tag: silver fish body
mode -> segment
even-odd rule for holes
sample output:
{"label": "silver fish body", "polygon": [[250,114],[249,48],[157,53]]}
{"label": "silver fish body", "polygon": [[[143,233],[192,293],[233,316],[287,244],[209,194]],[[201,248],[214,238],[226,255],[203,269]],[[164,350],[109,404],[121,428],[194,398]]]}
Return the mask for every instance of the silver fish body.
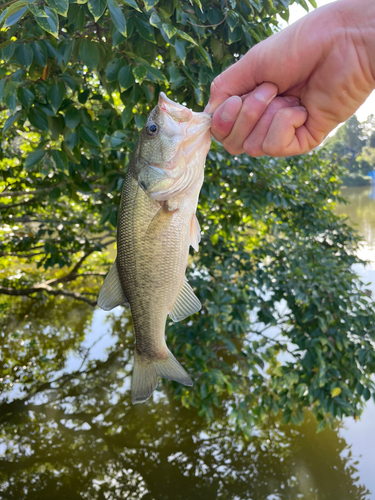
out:
{"label": "silver fish body", "polygon": [[210,142],[211,115],[204,113],[195,113],[183,106],[170,100],[161,92],[158,104],[152,111],[136,145],[130,162],[124,184],[118,221],[117,258],[100,291],[98,305],[107,311],[118,305],[129,303],[131,310],[136,340],[136,345],[132,383],[132,403],[140,403],[146,401],[154,391],[159,377],[177,381],[185,385],[192,385],[192,380],[168,349],[165,340],[165,325],[168,314],[173,321],[179,321],[199,310],[202,306],[185,278],[185,274],[190,244],[197,251],[200,239],[200,228],[195,214],[200,190],[203,182],[204,165]]}

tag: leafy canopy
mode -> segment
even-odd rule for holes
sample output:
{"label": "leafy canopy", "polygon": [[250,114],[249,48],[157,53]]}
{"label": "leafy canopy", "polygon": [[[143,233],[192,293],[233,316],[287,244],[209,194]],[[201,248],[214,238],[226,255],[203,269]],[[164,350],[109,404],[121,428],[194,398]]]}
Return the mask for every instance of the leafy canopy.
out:
{"label": "leafy canopy", "polygon": [[[52,294],[94,305],[101,280],[109,261],[104,251],[113,240],[125,168],[139,132],[160,91],[198,111],[207,100],[211,80],[259,41],[271,35],[277,28],[277,15],[288,18],[288,0],[175,1],[95,0],[72,2],[65,0],[32,1],[22,0],[2,5],[0,41],[1,53],[0,85],[1,111],[0,194],[2,221],[0,246],[2,313],[9,316],[25,294],[39,305]],[[375,390],[371,375],[375,370],[374,329],[375,307],[351,267],[356,262],[357,236],[332,210],[338,198],[340,168],[313,155],[297,159],[277,160],[230,156],[214,142],[208,157],[198,216],[204,233],[199,254],[192,256],[189,275],[204,306],[201,313],[178,324],[167,326],[168,344],[197,381],[191,390],[174,384],[174,396],[187,408],[195,407],[209,419],[223,411],[248,436],[253,424],[280,412],[285,422],[302,423],[304,408],[311,407],[318,419],[320,429],[341,415],[358,415]],[[19,391],[28,399],[53,378],[51,371],[37,377],[19,379]],[[19,362],[11,350],[4,363],[4,373],[10,372]]]}

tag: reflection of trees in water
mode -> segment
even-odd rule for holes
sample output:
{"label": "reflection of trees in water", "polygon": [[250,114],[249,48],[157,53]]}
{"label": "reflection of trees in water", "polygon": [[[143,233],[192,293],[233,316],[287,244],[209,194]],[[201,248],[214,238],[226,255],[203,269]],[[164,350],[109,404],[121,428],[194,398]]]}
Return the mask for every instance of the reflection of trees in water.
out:
{"label": "reflection of trees in water", "polygon": [[364,238],[369,246],[375,247],[375,199],[373,187],[367,188],[360,187],[358,188],[347,188],[343,190],[343,196],[350,202],[346,205],[341,205],[337,207],[335,211],[339,214],[344,214],[348,215],[351,225],[356,225],[355,227]]}
{"label": "reflection of trees in water", "polygon": [[[128,389],[133,340],[131,322],[126,312],[119,316],[110,316],[113,342],[103,361],[90,358],[90,349],[82,348],[83,333],[92,320],[92,312],[87,305],[54,298],[43,304],[27,300],[18,302],[10,328],[2,325],[3,383],[0,410],[0,451],[0,498],[21,500],[68,499],[182,499],[231,498],[264,500],[272,493],[276,499],[368,499],[368,492],[355,481],[356,469],[345,450],[346,443],[336,432],[328,429],[316,435],[316,422],[309,414],[300,427],[292,426],[281,427],[277,421],[268,421],[248,439],[234,432],[226,417],[227,411],[223,404],[219,417],[210,424],[194,410],[187,410],[163,393],[154,402],[132,407]],[[69,370],[68,355],[73,352],[82,359],[77,371]]]}

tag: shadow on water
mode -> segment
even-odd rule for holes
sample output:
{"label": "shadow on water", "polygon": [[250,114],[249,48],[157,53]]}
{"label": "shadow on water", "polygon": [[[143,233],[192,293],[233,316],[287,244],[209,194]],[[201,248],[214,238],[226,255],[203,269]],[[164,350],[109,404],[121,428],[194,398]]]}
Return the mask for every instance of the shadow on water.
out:
{"label": "shadow on water", "polygon": [[265,500],[292,499],[369,500],[370,494],[358,481],[356,464],[344,439],[339,436],[339,427],[316,434],[316,422],[309,412],[301,426],[282,426],[277,419],[270,419],[248,439],[235,433],[227,419],[224,405],[220,418],[210,424],[193,409],[186,409],[168,396],[168,386],[146,405],[131,406],[129,382],[133,349],[132,321],[126,311],[106,315],[106,324],[100,327],[100,319],[90,307],[67,300],[54,298],[39,302],[26,299],[13,301],[13,309],[0,325],[2,361],[0,413],[0,498],[16,500],[75,499],[109,500],[126,499],[240,499]]}

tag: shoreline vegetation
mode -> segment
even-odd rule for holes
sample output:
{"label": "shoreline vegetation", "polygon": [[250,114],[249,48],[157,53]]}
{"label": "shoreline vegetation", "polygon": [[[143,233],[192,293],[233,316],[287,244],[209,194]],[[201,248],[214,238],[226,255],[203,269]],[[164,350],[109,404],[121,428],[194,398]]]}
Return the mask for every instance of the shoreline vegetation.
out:
{"label": "shoreline vegetation", "polygon": [[354,115],[338,129],[334,135],[326,140],[322,149],[322,154],[324,158],[336,164],[340,164],[346,168],[341,179],[344,187],[370,186],[374,181],[370,174],[375,171],[375,115],[370,115],[365,122],[359,122],[356,116]]}

